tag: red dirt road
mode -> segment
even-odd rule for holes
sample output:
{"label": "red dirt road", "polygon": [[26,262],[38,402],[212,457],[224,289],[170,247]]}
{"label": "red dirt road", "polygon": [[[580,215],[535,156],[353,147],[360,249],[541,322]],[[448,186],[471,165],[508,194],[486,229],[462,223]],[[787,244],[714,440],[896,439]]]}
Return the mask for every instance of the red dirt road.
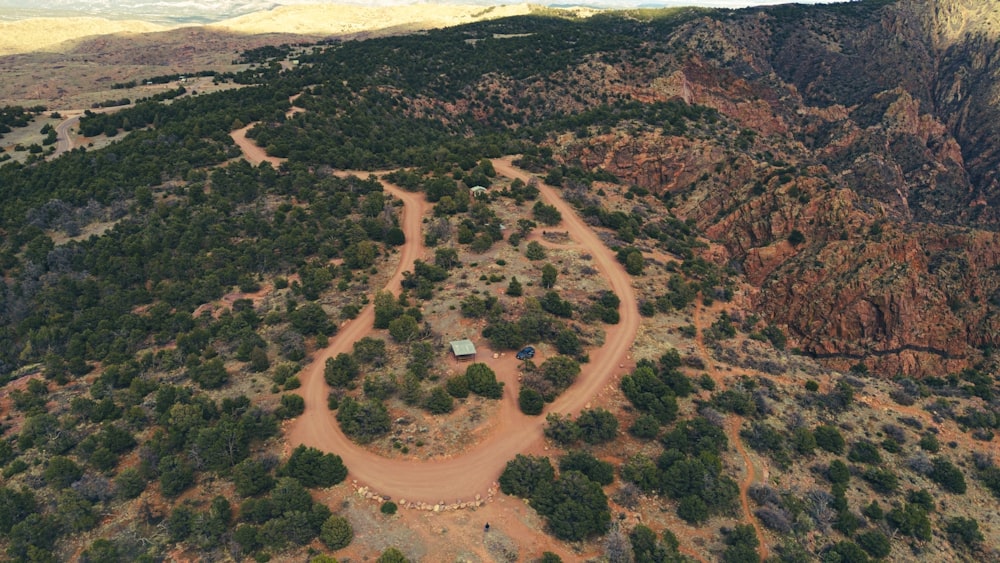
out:
{"label": "red dirt road", "polygon": [[[247,132],[259,122],[253,122],[239,129],[230,132],[230,136],[241,150],[243,154],[244,159],[254,165],[258,165],[263,162],[269,162],[274,168],[278,168],[286,159],[267,155],[266,150],[262,147],[258,146],[253,140],[247,138]],[[286,118],[289,118],[297,114],[306,111],[302,108],[294,105],[295,100],[301,96],[301,92],[290,97],[289,101],[292,105],[286,113]]]}
{"label": "red dirt road", "polygon": [[[322,376],[326,358],[352,351],[353,343],[372,331],[373,307],[369,305],[334,337],[327,348],[318,352],[313,361],[301,374],[302,385],[300,392],[306,403],[305,413],[294,422],[287,432],[290,447],[303,444],[341,455],[350,472],[350,476],[374,491],[398,499],[435,504],[439,502],[471,501],[477,493],[485,497],[507,462],[518,453],[538,447],[543,439],[544,416],[532,417],[522,414],[517,407],[516,362],[494,364],[499,379],[507,382],[493,431],[483,440],[460,456],[426,461],[384,458],[354,443],[343,434],[326,404],[329,389]],[[547,408],[546,412],[577,413],[602,389],[611,382],[625,359],[637,333],[639,318],[635,295],[628,276],[613,254],[583,222],[571,207],[560,199],[554,189],[541,183],[539,188],[544,199],[562,212],[564,230],[593,256],[594,265],[606,278],[621,301],[619,325],[608,326],[605,344],[591,353],[592,362],[585,365],[576,383]],[[404,202],[403,227],[406,238],[395,273],[385,288],[398,294],[403,271],[412,269],[413,261],[423,253],[421,225],[427,206],[422,197],[383,182],[385,189]],[[508,159],[494,161],[494,168],[502,175],[527,181],[531,175],[513,167]]]}
{"label": "red dirt road", "polygon": [[267,155],[265,149],[259,146],[252,140],[247,138],[247,131],[257,123],[255,122],[238,129],[231,132],[230,136],[233,140],[240,148],[243,154],[245,160],[254,165],[258,165],[263,162],[267,162],[275,168],[279,167],[286,159],[271,156]]}

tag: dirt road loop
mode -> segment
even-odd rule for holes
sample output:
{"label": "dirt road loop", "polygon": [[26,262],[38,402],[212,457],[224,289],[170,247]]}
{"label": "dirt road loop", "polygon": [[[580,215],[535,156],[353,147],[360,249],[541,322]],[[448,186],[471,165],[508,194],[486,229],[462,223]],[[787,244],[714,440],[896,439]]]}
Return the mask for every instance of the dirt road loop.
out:
{"label": "dirt road loop", "polygon": [[[343,434],[326,404],[329,391],[323,377],[325,361],[339,353],[350,353],[355,342],[373,331],[374,308],[369,305],[332,338],[328,347],[316,353],[312,362],[300,375],[302,386],[299,391],[306,403],[305,413],[290,426],[287,436],[291,448],[302,444],[341,455],[356,486],[381,498],[407,499],[406,506],[441,510],[449,508],[475,506],[487,501],[496,493],[496,481],[506,463],[518,453],[539,445],[543,440],[544,416],[530,417],[521,413],[516,405],[517,390],[510,384],[505,389],[494,432],[461,456],[427,461],[384,458],[354,443]],[[635,294],[629,277],[612,253],[551,186],[538,184],[542,197],[562,213],[564,230],[577,242],[592,253],[595,266],[621,300],[619,324],[608,327],[604,345],[590,352],[592,361],[585,365],[577,381],[545,411],[576,414],[620,372],[638,329],[639,317]],[[413,261],[424,254],[421,225],[430,208],[421,194],[409,193],[383,180],[384,189],[404,203],[402,227],[407,241],[401,250],[399,263],[386,289],[398,295],[403,272],[413,269]],[[510,158],[494,160],[497,172],[512,179],[531,180],[530,174],[513,166]],[[518,368],[513,359],[507,369],[512,375]]]}

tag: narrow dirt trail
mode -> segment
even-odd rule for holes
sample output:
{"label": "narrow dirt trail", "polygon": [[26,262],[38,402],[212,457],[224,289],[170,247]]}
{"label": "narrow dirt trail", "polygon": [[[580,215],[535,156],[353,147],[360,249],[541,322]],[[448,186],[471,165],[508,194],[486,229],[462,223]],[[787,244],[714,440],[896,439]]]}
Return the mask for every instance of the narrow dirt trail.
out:
{"label": "narrow dirt trail", "polygon": [[759,544],[759,554],[762,561],[768,558],[769,552],[764,534],[757,519],[750,510],[748,495],[749,486],[754,483],[757,479],[755,466],[744,446],[739,434],[742,420],[734,416],[729,419],[726,424],[726,433],[734,444],[744,463],[747,475],[739,484],[739,497],[744,516],[754,528]]}
{"label": "narrow dirt trail", "polygon": [[[531,417],[521,413],[517,406],[515,385],[507,384],[493,429],[488,436],[459,456],[429,460],[397,459],[384,458],[354,443],[342,433],[326,403],[329,390],[322,376],[326,358],[351,351],[354,342],[371,332],[374,316],[373,307],[369,305],[334,337],[327,348],[316,353],[312,362],[300,375],[302,382],[300,392],[306,403],[306,412],[292,424],[286,434],[291,447],[303,444],[336,453],[342,457],[353,478],[381,494],[410,501],[434,504],[472,500],[477,493],[484,496],[496,480],[507,461],[520,452],[540,447],[543,443],[544,416]],[[630,279],[613,254],[551,187],[541,184],[539,188],[544,199],[559,209],[563,217],[563,226],[577,242],[591,253],[594,265],[621,299],[619,324],[607,327],[606,343],[591,353],[592,361],[584,367],[576,383],[547,408],[545,412],[577,413],[618,374],[633,342],[639,325],[639,314]],[[385,189],[404,202],[403,227],[407,242],[402,248],[399,263],[386,288],[398,294],[403,272],[412,269],[413,261],[423,253],[421,223],[427,209],[422,196],[404,191],[383,181]],[[528,181],[532,175],[512,166],[509,159],[493,161],[499,174]],[[517,363],[510,359],[507,365],[499,365],[498,379],[516,382]]]}
{"label": "narrow dirt trail", "polygon": [[[725,432],[730,442],[735,446],[743,461],[746,471],[746,475],[739,483],[739,496],[744,518],[748,522],[753,526],[759,544],[758,552],[761,562],[769,557],[769,549],[766,542],[766,538],[760,524],[750,509],[748,494],[749,486],[756,481],[756,470],[753,462],[743,444],[739,433],[743,418],[731,415],[727,418],[725,425]],[[725,377],[717,371],[712,362],[712,357],[709,353],[705,344],[703,335],[704,331],[711,323],[702,319],[703,306],[696,304],[693,319],[694,324],[698,329],[696,339],[696,343],[699,353],[706,362],[705,370],[715,382],[718,387],[723,387]]]}
{"label": "narrow dirt trail", "polygon": [[64,112],[66,118],[56,126],[57,140],[56,149],[50,158],[55,158],[62,154],[76,148],[76,139],[70,135],[70,129],[78,125],[82,112],[74,110],[69,112]]}

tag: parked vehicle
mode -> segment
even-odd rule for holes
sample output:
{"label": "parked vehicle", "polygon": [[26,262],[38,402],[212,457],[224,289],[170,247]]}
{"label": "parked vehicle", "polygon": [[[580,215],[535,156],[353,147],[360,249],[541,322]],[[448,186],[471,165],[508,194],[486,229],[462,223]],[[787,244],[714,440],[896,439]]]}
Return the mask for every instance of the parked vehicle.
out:
{"label": "parked vehicle", "polygon": [[535,354],[535,349],[531,346],[527,346],[522,349],[515,355],[518,360],[524,360],[533,358]]}

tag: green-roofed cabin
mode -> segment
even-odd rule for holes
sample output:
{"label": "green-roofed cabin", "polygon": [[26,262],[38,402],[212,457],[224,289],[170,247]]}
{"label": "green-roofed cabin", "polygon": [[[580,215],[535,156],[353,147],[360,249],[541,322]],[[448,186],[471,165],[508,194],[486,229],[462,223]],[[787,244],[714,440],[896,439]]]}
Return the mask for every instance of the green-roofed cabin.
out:
{"label": "green-roofed cabin", "polygon": [[455,358],[460,361],[474,361],[476,358],[476,349],[474,343],[470,340],[464,339],[450,342],[451,350]]}

